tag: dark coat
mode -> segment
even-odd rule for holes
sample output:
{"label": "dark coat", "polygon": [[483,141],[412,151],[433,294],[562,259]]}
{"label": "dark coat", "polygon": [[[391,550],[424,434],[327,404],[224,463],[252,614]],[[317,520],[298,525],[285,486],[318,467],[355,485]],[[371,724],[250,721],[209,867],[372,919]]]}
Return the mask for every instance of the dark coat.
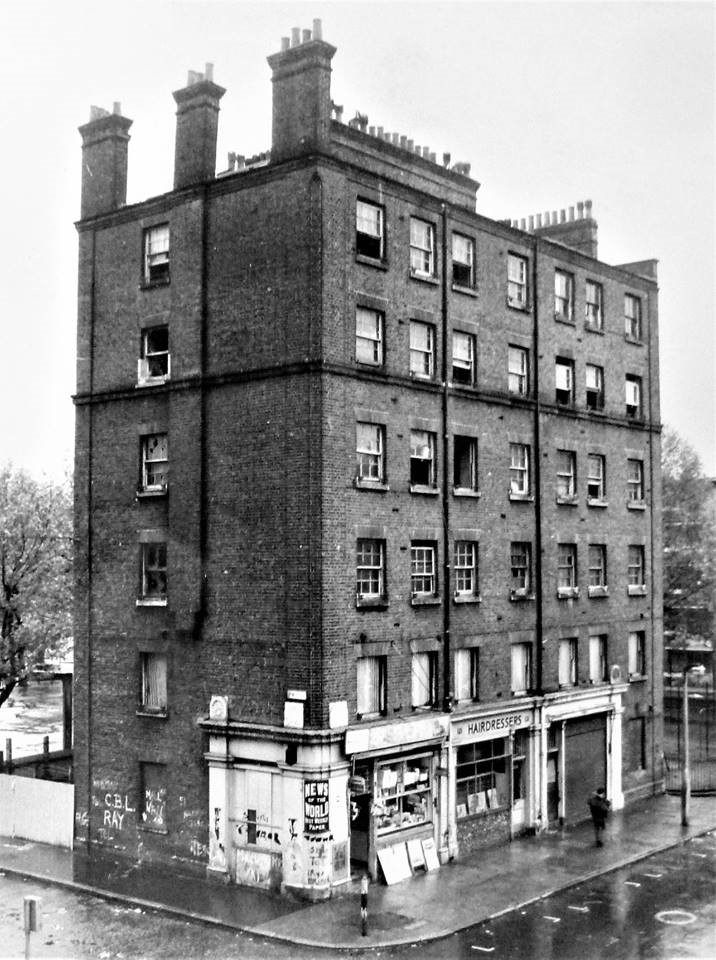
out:
{"label": "dark coat", "polygon": [[604,796],[595,792],[588,800],[588,804],[593,821],[595,825],[603,827],[605,823],[610,810],[611,804]]}

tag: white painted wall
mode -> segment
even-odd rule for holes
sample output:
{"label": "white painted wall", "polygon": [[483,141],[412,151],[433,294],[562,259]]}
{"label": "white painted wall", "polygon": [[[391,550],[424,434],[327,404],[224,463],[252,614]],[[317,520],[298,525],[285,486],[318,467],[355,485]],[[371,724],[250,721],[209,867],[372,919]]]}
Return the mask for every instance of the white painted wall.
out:
{"label": "white painted wall", "polygon": [[74,810],[74,785],[18,776],[2,774],[0,778],[0,836],[21,838],[72,849]]}

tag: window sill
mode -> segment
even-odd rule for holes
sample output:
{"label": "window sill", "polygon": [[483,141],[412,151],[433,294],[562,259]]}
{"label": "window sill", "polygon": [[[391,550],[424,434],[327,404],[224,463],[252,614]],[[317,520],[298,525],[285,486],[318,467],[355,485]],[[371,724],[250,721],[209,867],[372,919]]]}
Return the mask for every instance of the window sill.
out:
{"label": "window sill", "polygon": [[168,486],[160,489],[138,489],[135,495],[137,499],[146,499],[166,497],[168,494]]}
{"label": "window sill", "polygon": [[557,593],[557,598],[560,600],[564,600],[575,599],[579,597],[579,587],[575,586],[573,587],[559,587]]}
{"label": "window sill", "polygon": [[410,379],[430,383],[435,382],[435,378],[434,374],[428,374],[420,373],[410,370]]}
{"label": "window sill", "polygon": [[356,253],[355,258],[356,262],[365,265],[377,268],[383,270],[388,270],[388,265],[387,260],[369,257],[363,254]]}
{"label": "window sill", "polygon": [[506,304],[508,308],[520,311],[526,313],[530,311],[529,304],[519,301],[513,301],[508,297],[506,300]]}
{"label": "window sill", "polygon": [[137,829],[145,832],[150,833],[164,835],[168,835],[169,832],[167,828],[163,827],[158,827],[150,826],[140,822],[137,825]]}
{"label": "window sill", "polygon": [[170,379],[169,374],[164,376],[147,378],[148,379],[139,380],[136,385],[137,389],[154,386],[162,385],[168,382]]}
{"label": "window sill", "polygon": [[525,493],[518,493],[511,491],[509,493],[509,500],[515,502],[520,502],[533,503],[535,499],[533,494]]}
{"label": "window sill", "polygon": [[473,297],[477,297],[478,294],[476,288],[473,286],[467,286],[453,282],[451,285],[451,291],[467,295]]}
{"label": "window sill", "polygon": [[565,690],[574,688],[577,686],[577,682],[571,681],[569,682],[559,682],[558,686],[560,690]]}
{"label": "window sill", "polygon": [[453,378],[448,381],[448,385],[452,388],[473,390],[476,385],[474,380],[467,381],[463,381]]}
{"label": "window sill", "polygon": [[646,585],[628,585],[627,590],[629,596],[646,596]]}
{"label": "window sill", "polygon": [[453,594],[453,604],[477,604],[481,603],[481,596],[476,594]]}
{"label": "window sill", "polygon": [[167,598],[152,598],[148,597],[146,598],[136,598],[136,607],[167,607]]}
{"label": "window sill", "polygon": [[148,708],[143,708],[141,707],[136,710],[136,715],[139,717],[158,719],[168,719],[168,713],[166,709],[160,710],[152,710]]}
{"label": "window sill", "polygon": [[377,597],[358,596],[356,599],[356,608],[363,609],[379,609],[383,610],[388,609],[389,605],[387,597]]}
{"label": "window sill", "polygon": [[588,586],[588,596],[591,598],[603,598],[609,596],[609,590],[608,586]]}
{"label": "window sill", "polygon": [[509,805],[503,804],[496,807],[478,811],[456,818],[456,823],[464,823],[470,821],[474,821],[498,814],[503,813],[509,809]]}
{"label": "window sill", "polygon": [[628,500],[627,503],[627,509],[631,510],[640,511],[645,511],[647,507],[645,500]]}
{"label": "window sill", "polygon": [[575,406],[574,398],[564,399],[560,399],[559,397],[555,397],[555,405],[562,409],[570,410],[574,410]]}
{"label": "window sill", "polygon": [[510,602],[516,602],[535,601],[535,595],[530,593],[514,592],[510,592]]}
{"label": "window sill", "polygon": [[381,370],[385,367],[383,361],[377,362],[365,360],[361,360],[356,358],[356,364],[360,367]]}
{"label": "window sill", "polygon": [[587,497],[587,506],[597,508],[606,508],[608,505],[608,500],[605,498],[593,498]]}
{"label": "window sill", "polygon": [[439,278],[433,274],[425,274],[410,270],[409,275],[410,279],[426,283],[435,286],[437,286],[439,282]]}
{"label": "window sill", "polygon": [[604,416],[605,412],[603,404],[600,406],[591,406],[590,404],[586,404],[586,409],[588,413],[595,415]]}
{"label": "window sill", "polygon": [[647,676],[644,674],[629,674],[629,683],[636,682],[644,682],[647,680]]}
{"label": "window sill", "polygon": [[633,337],[629,335],[625,334],[624,338],[625,342],[638,346],[644,346],[644,342],[642,339]]}
{"label": "window sill", "polygon": [[625,415],[627,420],[635,422],[643,422],[645,418],[642,411],[636,410],[631,411],[627,408]]}
{"label": "window sill", "polygon": [[440,596],[435,595],[411,595],[410,602],[412,606],[439,606],[441,602]]}
{"label": "window sill", "polygon": [[166,277],[164,278],[151,280],[147,279],[141,279],[139,286],[140,290],[148,290],[156,288],[165,287],[170,285],[171,277]]}
{"label": "window sill", "polygon": [[431,485],[415,484],[411,483],[409,488],[411,494],[434,496],[439,496],[441,490],[435,485]]}
{"label": "window sill", "polygon": [[556,501],[557,505],[578,506],[578,495],[572,495],[570,496],[557,496]]}
{"label": "window sill", "polygon": [[387,716],[387,710],[382,711],[378,711],[362,713],[356,713],[356,721],[358,722],[369,721],[379,719]]}
{"label": "window sill", "polygon": [[585,331],[604,336],[604,331],[603,326],[599,326],[587,323],[585,323],[584,326]]}
{"label": "window sill", "polygon": [[572,317],[568,316],[555,312],[554,316],[555,322],[561,323],[569,326],[576,327],[576,320]]}
{"label": "window sill", "polygon": [[481,493],[479,490],[475,490],[471,488],[455,487],[453,489],[453,496],[458,497],[463,497],[477,499],[481,498]]}
{"label": "window sill", "polygon": [[355,480],[355,485],[356,489],[369,490],[380,492],[389,492],[390,488],[388,484],[382,481],[376,480],[371,480],[366,478],[356,477]]}

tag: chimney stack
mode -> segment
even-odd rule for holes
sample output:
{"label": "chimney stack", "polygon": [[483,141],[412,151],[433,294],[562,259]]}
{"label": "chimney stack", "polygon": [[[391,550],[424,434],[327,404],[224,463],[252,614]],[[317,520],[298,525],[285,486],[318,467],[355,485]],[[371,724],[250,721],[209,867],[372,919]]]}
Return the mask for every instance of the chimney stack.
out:
{"label": "chimney stack", "polygon": [[282,41],[280,51],[267,58],[272,71],[273,95],[271,160],[278,161],[324,148],[328,145],[331,115],[330,74],[331,64],[336,48],[322,40],[321,20],[314,20],[312,30],[292,29],[290,45]]}
{"label": "chimney stack", "polygon": [[98,107],[91,107],[89,122],[79,128],[82,141],[81,219],[109,212],[125,204],[126,200],[129,130],[133,122],[122,116],[120,103],[114,102],[113,113]]}
{"label": "chimney stack", "polygon": [[175,152],[174,189],[215,178],[219,103],[226,90],[213,82],[213,64],[207,64],[204,74],[189,70],[187,87],[173,93],[177,106],[177,118]]}

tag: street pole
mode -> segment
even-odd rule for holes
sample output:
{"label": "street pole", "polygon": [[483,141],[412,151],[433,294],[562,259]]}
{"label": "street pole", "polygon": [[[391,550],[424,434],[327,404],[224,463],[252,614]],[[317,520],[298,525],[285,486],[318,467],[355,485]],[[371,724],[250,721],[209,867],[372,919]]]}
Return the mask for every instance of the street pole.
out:
{"label": "street pole", "polygon": [[683,671],[683,742],[684,748],[682,764],[681,809],[681,823],[684,827],[689,825],[689,808],[691,789],[689,762],[689,715],[688,692],[688,668]]}

